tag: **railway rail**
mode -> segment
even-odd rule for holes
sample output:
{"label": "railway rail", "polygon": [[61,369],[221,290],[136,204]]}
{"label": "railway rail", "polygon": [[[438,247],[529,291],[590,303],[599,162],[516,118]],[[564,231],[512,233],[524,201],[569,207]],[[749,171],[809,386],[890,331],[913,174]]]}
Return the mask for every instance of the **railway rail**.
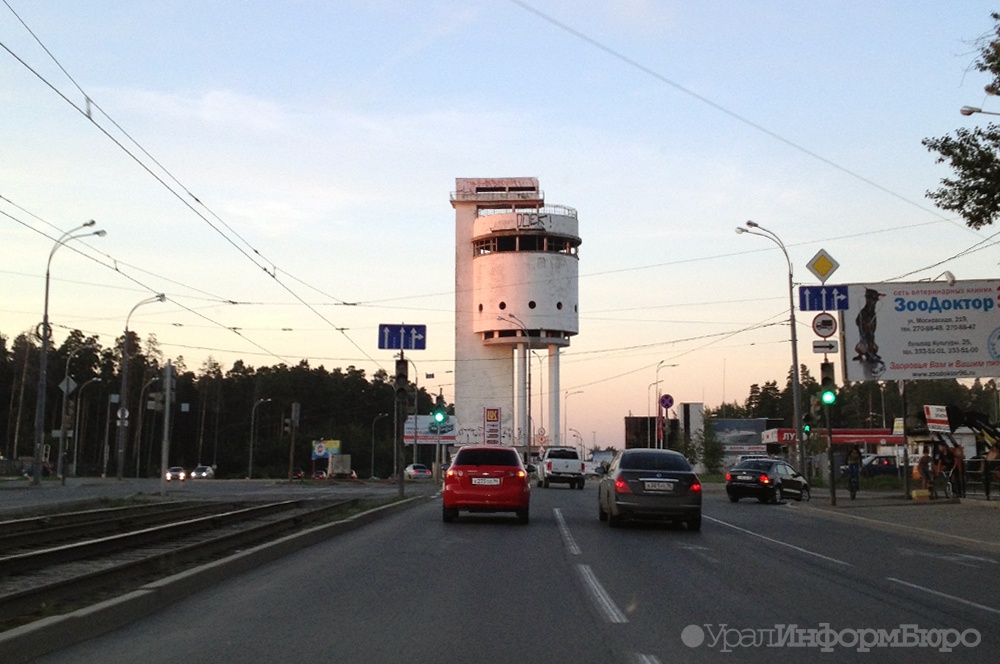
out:
{"label": "railway rail", "polygon": [[322,503],[312,500],[284,500],[266,503],[232,503],[176,502],[51,514],[0,522],[0,632],[51,615],[61,614],[131,590],[151,581],[265,541],[276,539],[307,526],[341,518],[358,505],[358,499]]}

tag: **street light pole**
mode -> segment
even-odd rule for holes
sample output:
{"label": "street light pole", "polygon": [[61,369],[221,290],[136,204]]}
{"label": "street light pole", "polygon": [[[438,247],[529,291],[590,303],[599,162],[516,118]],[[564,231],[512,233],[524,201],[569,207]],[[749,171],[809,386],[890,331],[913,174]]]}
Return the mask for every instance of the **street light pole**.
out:
{"label": "street light pole", "polygon": [[250,446],[249,450],[248,473],[248,479],[252,479],[252,465],[255,436],[255,415],[258,405],[272,401],[271,397],[265,399],[258,399],[252,408]]}
{"label": "street light pole", "polygon": [[80,434],[80,413],[82,397],[84,388],[90,384],[96,382],[101,382],[101,377],[94,377],[85,382],[77,392],[75,414],[73,456],[73,461],[72,468],[74,477],[77,477],[77,469],[79,448],[82,443],[82,437]]}
{"label": "street light pole", "polygon": [[[69,395],[72,390],[70,387],[70,378],[69,373],[71,360],[83,349],[93,349],[94,347],[90,345],[81,345],[75,349],[67,356],[66,369],[64,373],[62,407],[62,416],[60,422],[60,430],[59,445],[57,463],[57,474],[61,479],[62,484],[65,485],[65,464],[63,458],[65,454],[66,444],[66,421],[68,418],[68,412],[67,407],[69,399]],[[74,429],[74,437],[77,435]]]}
{"label": "street light pole", "polygon": [[793,425],[798,449],[798,464],[800,472],[806,473],[805,464],[805,448],[802,433],[802,418],[801,389],[797,345],[797,334],[795,317],[793,273],[792,264],[785,246],[779,237],[771,231],[762,227],[754,221],[746,221],[747,228],[737,227],[735,231],[739,234],[745,233],[766,238],[778,245],[785,257],[788,269],[788,284],[790,336],[792,361]]}
{"label": "street light pole", "polygon": [[145,299],[139,302],[132,308],[127,316],[123,341],[121,375],[122,373],[122,384],[118,414],[117,451],[117,479],[122,481],[124,464],[127,427],[129,412],[127,406],[128,367],[130,358],[129,343],[129,325],[130,317],[139,306],[154,302],[164,302],[166,298],[165,294],[161,293],[153,297]]}
{"label": "street light pole", "polygon": [[371,459],[371,463],[370,480],[375,478],[374,472],[375,468],[375,426],[378,420],[384,417],[388,417],[388,413],[380,413],[374,418],[372,426],[372,436]]}
{"label": "street light pole", "polygon": [[50,342],[51,332],[48,313],[49,303],[50,269],[53,256],[58,248],[71,240],[93,235],[101,238],[107,234],[103,229],[74,235],[76,231],[94,226],[96,221],[90,220],[83,224],[63,233],[57,240],[48,257],[45,278],[44,308],[41,335],[41,344],[35,418],[34,424],[35,430],[35,443],[32,478],[31,484],[36,485],[40,484],[41,478],[42,458],[45,436],[44,431],[47,388],[47,355]]}
{"label": "street light pole", "polygon": [[663,429],[660,417],[660,401],[659,380],[658,375],[660,368],[665,366],[667,368],[679,366],[675,364],[664,365],[665,360],[664,360],[657,364],[655,375],[657,388],[656,408],[657,418],[657,431],[656,440],[658,449],[663,447],[662,435]]}
{"label": "street light pole", "polygon": [[574,395],[583,393],[583,390],[571,392],[567,391],[564,396],[563,412],[564,420],[563,443],[565,445],[568,438],[568,398]]}

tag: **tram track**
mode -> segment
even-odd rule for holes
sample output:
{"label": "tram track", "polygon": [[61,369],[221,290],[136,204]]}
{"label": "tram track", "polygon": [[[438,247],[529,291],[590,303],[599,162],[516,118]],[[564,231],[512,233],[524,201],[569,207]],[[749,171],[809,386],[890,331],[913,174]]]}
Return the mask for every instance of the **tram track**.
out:
{"label": "tram track", "polygon": [[106,510],[48,515],[0,523],[0,610],[0,633],[46,617],[63,614],[127,592],[161,578],[257,544],[274,540],[307,526],[346,517],[360,502],[356,499],[324,503],[308,500],[286,500],[262,504],[202,503],[190,505],[159,505],[160,509]]}

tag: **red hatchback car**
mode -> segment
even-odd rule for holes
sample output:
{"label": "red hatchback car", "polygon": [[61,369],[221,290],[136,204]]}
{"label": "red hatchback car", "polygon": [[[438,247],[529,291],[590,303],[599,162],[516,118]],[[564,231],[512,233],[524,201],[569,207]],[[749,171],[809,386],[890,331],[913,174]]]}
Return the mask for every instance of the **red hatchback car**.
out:
{"label": "red hatchback car", "polygon": [[511,447],[477,445],[463,447],[458,451],[445,475],[442,496],[442,515],[445,522],[452,522],[461,511],[478,512],[515,512],[521,524],[529,523],[530,486],[528,474],[516,450]]}

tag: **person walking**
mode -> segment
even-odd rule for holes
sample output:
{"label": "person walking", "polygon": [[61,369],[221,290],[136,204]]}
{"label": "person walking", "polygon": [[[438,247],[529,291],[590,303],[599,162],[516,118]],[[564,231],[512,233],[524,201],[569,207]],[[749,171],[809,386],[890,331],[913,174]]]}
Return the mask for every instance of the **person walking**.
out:
{"label": "person walking", "polygon": [[923,448],[923,453],[918,462],[918,468],[922,483],[922,490],[930,490],[932,499],[934,497],[932,467],[932,459],[929,452],[929,448],[925,445]]}

